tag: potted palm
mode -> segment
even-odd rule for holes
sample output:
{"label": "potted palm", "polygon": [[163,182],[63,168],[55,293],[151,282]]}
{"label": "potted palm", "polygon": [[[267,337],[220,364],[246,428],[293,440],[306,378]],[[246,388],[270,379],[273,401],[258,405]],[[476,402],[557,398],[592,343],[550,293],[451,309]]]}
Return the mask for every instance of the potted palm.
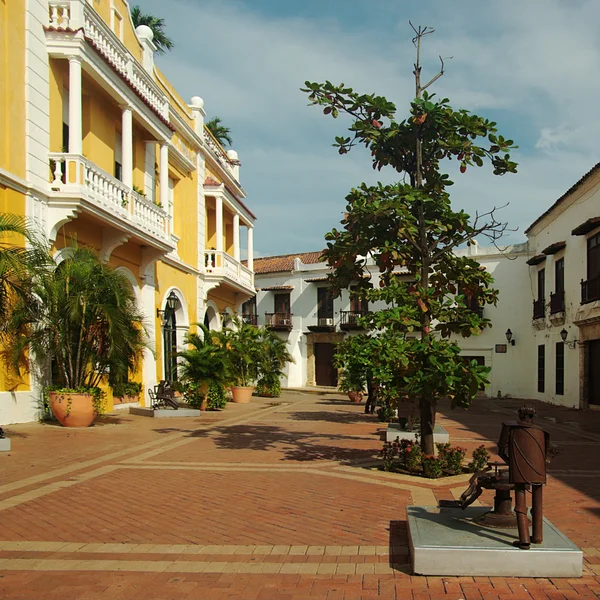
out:
{"label": "potted palm", "polygon": [[273,331],[264,327],[260,329],[260,342],[258,356],[258,378],[256,386],[256,392],[258,396],[265,397],[279,397],[281,392],[281,377],[285,377],[283,369],[287,363],[295,361],[287,349],[286,343]]}
{"label": "potted palm", "polygon": [[224,386],[230,383],[231,379],[228,368],[227,352],[222,344],[218,334],[209,330],[205,325],[197,323],[198,332],[188,333],[185,340],[188,347],[185,351],[178,353],[180,374],[184,387],[184,397],[190,406],[206,410],[209,406],[210,399],[215,398],[214,406],[222,407],[222,403],[216,399],[224,395]]}
{"label": "potted palm", "polygon": [[31,294],[27,299],[18,298],[5,324],[7,354],[13,367],[20,372],[29,369],[28,355],[35,355],[37,363],[48,366],[52,380],[48,390],[49,402],[53,413],[62,425],[75,427],[90,426],[102,408],[103,393],[100,386],[107,383],[109,374],[115,380],[124,379],[136,369],[145,347],[143,321],[143,314],[138,310],[131,285],[124,275],[102,262],[94,250],[73,245],[71,254],[58,265],[53,263],[37,268],[30,280]]}
{"label": "potted palm", "polygon": [[237,316],[219,334],[222,345],[226,350],[228,368],[234,384],[231,389],[234,403],[246,403],[250,401],[259,372],[260,340],[261,336],[259,328],[245,322]]}
{"label": "potted palm", "polygon": [[348,398],[355,403],[360,403],[364,397],[364,391],[366,383],[366,379],[363,371],[357,368],[355,364],[351,367],[345,368],[342,371],[339,386],[340,390],[348,395]]}

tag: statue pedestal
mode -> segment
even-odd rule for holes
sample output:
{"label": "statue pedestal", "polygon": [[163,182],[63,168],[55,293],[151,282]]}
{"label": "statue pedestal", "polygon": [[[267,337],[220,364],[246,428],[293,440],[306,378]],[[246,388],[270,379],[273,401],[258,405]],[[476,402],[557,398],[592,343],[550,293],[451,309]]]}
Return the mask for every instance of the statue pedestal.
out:
{"label": "statue pedestal", "polygon": [[[395,423],[389,423],[386,433],[385,441],[392,442],[396,440],[396,438],[405,439],[415,441],[419,431],[418,429],[412,431],[408,431],[401,428],[399,424]],[[448,443],[450,438],[448,432],[440,425],[435,425],[434,430],[434,443]]]}
{"label": "statue pedestal", "polygon": [[530,550],[522,550],[513,546],[512,542],[517,539],[516,529],[491,528],[477,525],[474,520],[492,508],[482,507],[468,507],[467,509],[409,506],[407,510],[407,521],[412,568],[414,574],[437,576],[483,576],[522,577],[582,577],[583,552],[551,523],[544,518],[543,544],[532,544]]}
{"label": "statue pedestal", "polygon": [[7,452],[11,450],[11,442],[9,438],[1,438],[0,441],[0,452]]}
{"label": "statue pedestal", "polygon": [[155,418],[166,418],[189,417],[199,417],[203,414],[199,409],[181,408],[176,410],[172,409],[154,409],[150,407],[131,407],[129,410],[129,414],[141,416],[145,416]]}

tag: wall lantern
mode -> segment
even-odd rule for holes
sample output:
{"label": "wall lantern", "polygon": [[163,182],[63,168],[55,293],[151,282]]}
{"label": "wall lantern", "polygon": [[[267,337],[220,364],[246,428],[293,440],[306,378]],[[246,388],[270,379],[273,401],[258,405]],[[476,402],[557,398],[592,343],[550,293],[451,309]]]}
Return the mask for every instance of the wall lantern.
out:
{"label": "wall lantern", "polygon": [[172,312],[176,310],[179,300],[174,291],[172,291],[167,298],[166,303],[166,309],[162,310],[157,308],[157,317],[160,318],[162,324],[164,325],[166,321],[165,314],[167,311]]}
{"label": "wall lantern", "polygon": [[513,334],[510,328],[508,328],[505,334],[507,340],[513,347],[515,344],[515,340],[511,339],[513,338]]}
{"label": "wall lantern", "polygon": [[563,342],[566,343],[569,348],[573,349],[576,347],[578,340],[568,341],[567,340],[568,334],[567,330],[563,328],[560,332],[560,336]]}

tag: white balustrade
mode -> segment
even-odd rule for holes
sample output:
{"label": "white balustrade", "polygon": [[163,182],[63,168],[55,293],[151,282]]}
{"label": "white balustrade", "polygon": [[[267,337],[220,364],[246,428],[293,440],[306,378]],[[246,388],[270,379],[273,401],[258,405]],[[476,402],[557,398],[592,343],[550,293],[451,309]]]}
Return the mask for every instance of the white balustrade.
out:
{"label": "white balustrade", "polygon": [[204,139],[209,149],[210,149],[217,160],[224,168],[232,174],[234,174],[234,166],[224,150],[207,129],[205,133]]}
{"label": "white balustrade", "polygon": [[50,0],[49,5],[49,23],[50,27],[59,30],[65,30],[70,29],[71,24],[70,22],[71,18],[70,11],[70,2],[67,0]]}
{"label": "white balustrade", "polygon": [[95,206],[104,208],[108,213],[118,216],[128,221],[134,226],[153,236],[166,240],[168,215],[161,207],[149,201],[112,176],[101,169],[81,155],[58,153],[50,153],[50,189],[56,193],[79,194]]}
{"label": "white balustrade", "polygon": [[254,276],[252,272],[233,257],[223,251],[211,250],[205,251],[205,269],[207,274],[219,277],[227,278],[249,289],[253,289],[254,283]]}

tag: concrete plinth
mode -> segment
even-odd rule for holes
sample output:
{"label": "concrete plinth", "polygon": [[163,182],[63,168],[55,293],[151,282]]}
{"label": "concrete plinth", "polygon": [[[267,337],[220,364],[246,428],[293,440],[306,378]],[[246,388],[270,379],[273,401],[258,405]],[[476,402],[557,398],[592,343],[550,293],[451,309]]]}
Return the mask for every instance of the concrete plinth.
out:
{"label": "concrete plinth", "polygon": [[9,438],[1,438],[0,441],[0,452],[7,452],[11,450],[11,442]]}
{"label": "concrete plinth", "polygon": [[[390,423],[389,422],[385,440],[388,442],[392,442],[399,438],[414,441],[419,434],[419,430],[408,431],[401,429],[400,424]],[[448,432],[440,425],[435,425],[434,430],[434,443],[448,443],[450,439]]]}
{"label": "concrete plinth", "polygon": [[144,416],[155,418],[165,418],[188,417],[200,417],[202,413],[199,409],[180,408],[176,410],[174,409],[153,409],[150,407],[131,407],[129,410],[129,414]]}
{"label": "concrete plinth", "polygon": [[528,551],[514,547],[512,543],[517,537],[516,530],[483,527],[475,524],[473,520],[492,508],[480,507],[470,507],[465,509],[411,506],[407,508],[407,518],[412,569],[414,573],[420,575],[447,576],[560,577],[574,578],[582,575],[583,552],[551,523],[544,518],[543,544],[532,544]]}

